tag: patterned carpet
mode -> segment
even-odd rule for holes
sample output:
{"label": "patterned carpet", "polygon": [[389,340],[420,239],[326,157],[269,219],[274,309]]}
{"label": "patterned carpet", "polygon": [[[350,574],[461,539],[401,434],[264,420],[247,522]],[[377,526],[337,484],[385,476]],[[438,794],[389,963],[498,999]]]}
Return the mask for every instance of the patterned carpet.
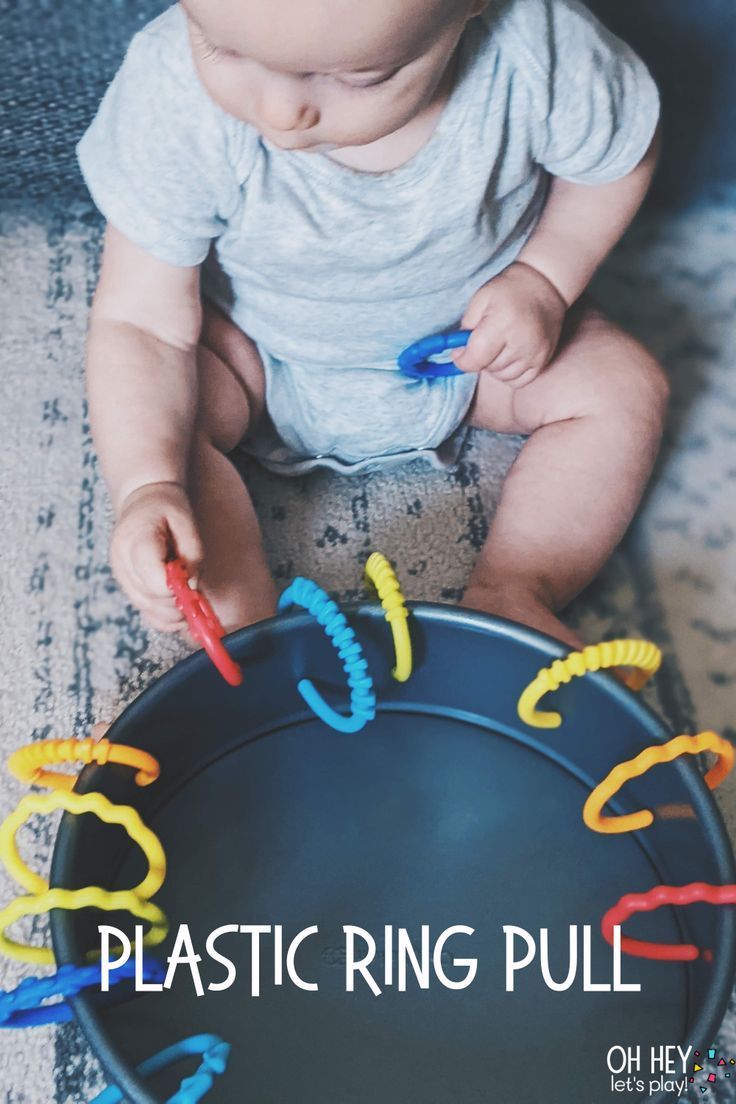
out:
{"label": "patterned carpet", "polygon": [[[86,733],[94,720],[110,718],[186,650],[178,641],[149,632],[121,596],[107,567],[108,505],[95,462],[83,401],[82,364],[86,312],[96,278],[100,230],[97,218],[84,203],[53,211],[7,208],[0,221],[4,355],[1,414],[5,461],[0,481],[4,550],[0,603],[7,644],[0,692],[1,756],[27,739]],[[592,588],[578,600],[570,616],[587,640],[633,633],[650,636],[663,647],[667,659],[647,699],[675,730],[716,728],[733,738],[736,695],[736,380],[732,368],[736,308],[736,211],[714,207],[676,216],[646,215],[606,267],[596,287],[601,302],[663,357],[672,378],[674,394],[666,445],[655,482],[633,531]],[[256,496],[275,576],[284,581],[297,572],[314,576],[344,597],[355,596],[366,551],[378,546],[394,559],[411,597],[452,602],[461,592],[494,508],[501,481],[520,444],[518,440],[476,434],[451,477],[417,464],[390,474],[345,480],[327,473],[287,482],[254,470],[245,472]],[[99,1069],[75,1027],[0,1035],[0,1099],[6,1104],[83,1104],[99,1081]],[[55,825],[33,822],[22,834],[22,847],[42,870],[47,862]],[[736,780],[725,784],[717,798],[736,842]],[[728,1015],[718,1047],[736,1057],[736,1004]],[[9,812],[24,790],[14,782],[2,783],[0,815]],[[8,988],[25,972],[1,961],[0,984]],[[722,1081],[705,1098],[723,1103],[736,1098]],[[11,886],[0,878],[2,900],[10,899]]]}

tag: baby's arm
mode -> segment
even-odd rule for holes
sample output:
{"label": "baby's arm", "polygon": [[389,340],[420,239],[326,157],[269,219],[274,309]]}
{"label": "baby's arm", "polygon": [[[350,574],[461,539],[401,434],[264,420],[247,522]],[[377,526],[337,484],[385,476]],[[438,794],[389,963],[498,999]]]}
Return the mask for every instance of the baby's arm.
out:
{"label": "baby's arm", "polygon": [[527,264],[549,280],[570,307],[587,287],[600,264],[618,242],[638,211],[649,188],[659,154],[659,128],[646,155],[631,173],[612,183],[594,186],[578,184],[558,178],[553,178],[546,205],[539,223],[518,257],[518,261]]}
{"label": "baby's arm", "polygon": [[459,351],[454,358],[461,370],[475,372],[488,369],[499,379],[515,387],[527,385],[546,367],[556,350],[567,309],[582,295],[597,269],[632,221],[649,187],[659,153],[659,131],[644,158],[631,173],[612,183],[590,186],[554,177],[541,219],[516,260],[505,271],[479,289],[471,301],[461,325],[474,331],[465,350]]}
{"label": "baby's arm", "polygon": [[190,448],[197,404],[196,350],[202,321],[198,268],[172,266],[143,251],[108,223],[100,278],[91,309],[87,350],[87,382],[92,430],[101,468],[110,492],[115,518],[110,557],[116,577],[134,603],[143,610],[157,610],[156,621],[170,619],[170,628],[178,627],[180,619],[167,588],[163,566],[170,535],[192,571],[198,570],[203,551],[185,488]]}

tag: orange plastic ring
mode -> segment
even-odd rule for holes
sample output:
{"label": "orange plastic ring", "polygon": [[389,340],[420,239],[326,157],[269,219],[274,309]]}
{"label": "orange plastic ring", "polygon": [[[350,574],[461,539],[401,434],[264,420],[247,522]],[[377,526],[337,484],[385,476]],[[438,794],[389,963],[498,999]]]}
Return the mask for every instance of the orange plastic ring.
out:
{"label": "orange plastic ring", "polygon": [[80,762],[86,765],[94,762],[100,765],[111,763],[127,766],[136,770],[135,781],[138,786],[148,786],[160,776],[159,762],[151,755],[138,748],[112,743],[105,737],[98,740],[92,738],[47,740],[28,744],[15,751],[8,760],[8,769],[20,781],[53,789],[72,790],[77,776],[44,769],[49,764]]}
{"label": "orange plastic ring", "polygon": [[670,762],[684,754],[697,754],[709,750],[718,755],[718,760],[705,776],[705,783],[714,790],[730,772],[734,764],[735,753],[731,743],[713,732],[707,731],[694,736],[680,735],[663,744],[647,748],[633,759],[617,765],[591,793],[584,806],[583,817],[585,824],[594,831],[606,834],[614,834],[643,829],[651,825],[654,819],[653,813],[648,810],[617,816],[603,816],[601,812],[606,803],[617,793],[627,781],[645,774],[653,765]]}

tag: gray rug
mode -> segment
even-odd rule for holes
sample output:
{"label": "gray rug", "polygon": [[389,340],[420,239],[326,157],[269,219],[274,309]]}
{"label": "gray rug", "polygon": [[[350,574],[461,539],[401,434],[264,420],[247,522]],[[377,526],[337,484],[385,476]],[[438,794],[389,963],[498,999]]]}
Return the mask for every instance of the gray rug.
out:
{"label": "gray rug", "polygon": [[[93,721],[111,717],[187,650],[179,641],[149,632],[118,591],[107,564],[108,504],[95,462],[83,401],[82,364],[86,314],[98,267],[99,223],[89,208],[81,204],[54,212],[6,209],[0,221],[3,351],[0,413],[4,461],[0,481],[3,552],[0,603],[6,642],[0,687],[1,755],[30,738],[86,733]],[[596,289],[605,305],[656,350],[669,368],[675,390],[667,442],[653,489],[633,530],[594,586],[576,604],[570,616],[586,639],[641,633],[661,643],[667,659],[647,699],[676,731],[712,727],[734,736],[736,612],[736,379],[732,370],[736,305],[736,212],[726,208],[707,208],[684,216],[647,216],[610,261]],[[257,471],[245,472],[256,498],[274,572],[281,581],[298,572],[313,576],[345,598],[356,595],[366,551],[377,546],[395,560],[410,597],[453,602],[461,592],[492,515],[501,481],[521,442],[478,433],[472,440],[456,473],[448,477],[417,464],[390,475],[344,479],[322,474],[287,482]],[[83,1104],[99,1084],[100,1071],[75,1027],[0,1035],[0,1100],[7,1104]],[[55,825],[43,822],[26,828],[21,843],[40,869],[47,866]],[[719,802],[736,841],[736,781],[719,791]],[[725,1022],[719,1048],[736,1058],[736,1007]],[[7,815],[24,791],[19,784],[3,781],[0,814]],[[9,988],[27,971],[0,960],[0,984]],[[705,1100],[734,1100],[725,1080],[709,1088]],[[0,878],[3,902],[14,892],[6,879]]]}

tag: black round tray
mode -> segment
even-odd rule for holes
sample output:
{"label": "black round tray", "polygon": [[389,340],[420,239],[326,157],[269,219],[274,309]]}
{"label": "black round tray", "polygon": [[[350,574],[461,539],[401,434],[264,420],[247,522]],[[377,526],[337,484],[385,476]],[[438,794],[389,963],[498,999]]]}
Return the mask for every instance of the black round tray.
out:
{"label": "black round tray", "polygon": [[[347,699],[334,652],[319,627],[305,613],[280,617],[230,636],[227,647],[245,667],[243,686],[230,689],[201,652],[177,665],[127,708],[108,733],[111,740],[139,745],[160,759],[162,778],[149,788],[137,789],[128,770],[112,766],[85,768],[76,787],[134,805],[163,841],[169,874],[157,898],[175,929],[186,923],[201,955],[209,932],[225,924],[282,925],[286,941],[311,924],[320,929],[297,953],[298,972],[320,991],[273,984],[270,937],[264,937],[260,996],[251,996],[250,943],[244,935],[225,935],[217,946],[239,969],[233,987],[197,998],[188,971],[181,969],[171,990],[99,1008],[89,995],[75,1000],[75,1013],[111,1078],[135,1104],[163,1102],[178,1084],[181,1069],[146,1085],[134,1066],[159,1049],[193,1033],[214,1032],[233,1044],[230,1066],[208,1097],[216,1104],[253,1100],[263,1104],[469,1104],[499,1097],[521,1104],[582,1104],[639,1100],[641,1092],[612,1094],[606,1055],[613,1045],[641,1047],[644,1067],[651,1045],[708,1046],[724,1014],[736,964],[733,911],[701,905],[632,918],[626,934],[663,941],[691,941],[713,953],[688,964],[623,958],[623,980],[641,983],[642,992],[582,992],[582,965],[572,989],[555,993],[544,984],[537,964],[517,974],[515,992],[505,992],[505,924],[549,933],[554,977],[567,973],[569,925],[592,927],[592,981],[612,981],[612,953],[600,934],[600,917],[622,895],[663,883],[734,882],[733,856],[717,807],[691,760],[660,766],[624,787],[614,807],[619,813],[648,807],[658,814],[650,830],[622,836],[601,836],[586,829],[580,815],[587,793],[615,764],[672,735],[636,697],[606,674],[576,679],[553,696],[565,720],[560,730],[530,730],[515,713],[519,692],[540,668],[564,652],[554,641],[516,625],[458,609],[421,604],[411,607],[416,673],[402,686],[391,678],[391,634],[377,605],[349,610],[377,684],[379,716],[357,736],[334,733],[308,712],[295,687],[298,677],[311,676],[335,705]],[[346,992],[344,924],[368,929],[382,945],[385,924],[407,928],[417,950],[426,924],[432,941],[449,925],[469,925],[475,934],[451,939],[442,960],[450,978],[463,976],[450,959],[478,958],[477,978],[464,990],[447,989],[431,971],[429,988],[421,989],[410,969],[405,993],[373,967],[380,997],[357,977],[355,992]],[[52,885],[76,888],[91,884],[124,889],[139,879],[144,860],[122,833],[91,816],[64,816],[53,858]],[[53,912],[51,929],[59,962],[80,961],[85,948],[98,945],[97,923],[131,923],[97,913]],[[224,980],[224,968],[205,957],[200,967],[204,984]],[[672,1093],[643,1094],[662,1104]]]}

